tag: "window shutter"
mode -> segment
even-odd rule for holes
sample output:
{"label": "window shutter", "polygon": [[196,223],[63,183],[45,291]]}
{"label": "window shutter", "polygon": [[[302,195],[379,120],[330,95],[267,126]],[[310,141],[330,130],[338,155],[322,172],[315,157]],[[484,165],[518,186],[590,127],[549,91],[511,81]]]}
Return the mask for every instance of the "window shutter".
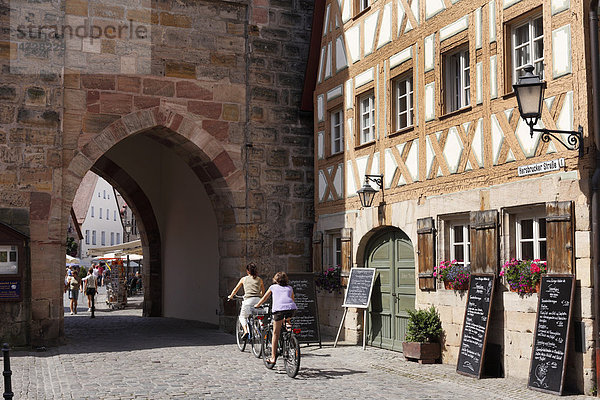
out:
{"label": "window shutter", "polygon": [[564,273],[571,274],[573,270],[573,223],[572,202],[567,201],[565,202],[550,202],[546,203],[546,231],[547,243],[546,241],[548,273]]}
{"label": "window shutter", "polygon": [[313,272],[322,272],[323,249],[323,232],[315,231],[313,235]]}
{"label": "window shutter", "polygon": [[349,274],[350,270],[352,266],[352,228],[342,228],[341,231],[341,257],[342,263],[341,261],[342,272]]}
{"label": "window shutter", "polygon": [[435,244],[434,237],[435,233],[434,224],[434,219],[430,217],[417,219],[418,252],[418,256],[419,288],[422,290],[435,290],[435,279],[433,275],[435,262]]}
{"label": "window shutter", "polygon": [[471,273],[488,273],[497,274],[499,263],[498,228],[498,212],[495,210],[488,210],[484,211],[475,211],[470,213],[471,266]]}

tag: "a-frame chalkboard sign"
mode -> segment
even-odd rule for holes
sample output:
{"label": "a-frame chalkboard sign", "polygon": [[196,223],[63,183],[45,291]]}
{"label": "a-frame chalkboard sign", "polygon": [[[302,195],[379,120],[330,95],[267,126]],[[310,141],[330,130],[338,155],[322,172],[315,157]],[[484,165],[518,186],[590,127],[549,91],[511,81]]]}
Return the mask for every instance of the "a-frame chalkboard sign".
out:
{"label": "a-frame chalkboard sign", "polygon": [[562,395],[567,362],[567,353],[570,334],[571,318],[571,311],[574,298],[575,284],[575,275],[556,275],[543,275],[541,279],[538,307],[528,383],[528,387],[533,390]]}
{"label": "a-frame chalkboard sign", "polygon": [[[362,308],[364,315],[364,321],[366,321],[367,309],[369,307],[375,275],[375,268],[351,268],[350,274],[344,300],[344,304],[342,305],[345,309],[336,338],[333,346],[336,347],[343,324],[349,307],[356,308]],[[363,322],[363,350],[366,346],[366,330]]]}
{"label": "a-frame chalkboard sign", "polygon": [[298,308],[295,315],[292,319],[295,327],[300,329],[300,333],[296,335],[300,343],[319,343],[319,347],[322,345],[321,341],[318,314],[318,310],[314,274],[310,273],[288,273],[289,285],[293,287],[295,302]]}
{"label": "a-frame chalkboard sign", "polygon": [[457,367],[457,372],[463,375],[481,378],[484,362],[485,348],[495,284],[495,275],[491,274],[471,274],[467,302],[463,326],[463,330],[459,352]]}

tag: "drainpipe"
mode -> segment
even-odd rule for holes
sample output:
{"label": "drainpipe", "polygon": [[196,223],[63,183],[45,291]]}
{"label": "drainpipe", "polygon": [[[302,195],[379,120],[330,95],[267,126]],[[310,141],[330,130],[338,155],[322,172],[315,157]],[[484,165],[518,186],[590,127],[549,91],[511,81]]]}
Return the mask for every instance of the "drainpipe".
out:
{"label": "drainpipe", "polygon": [[592,217],[592,248],[594,284],[594,304],[595,316],[594,320],[595,352],[596,388],[600,387],[600,338],[599,325],[600,287],[600,211],[598,201],[598,191],[600,187],[600,102],[598,98],[600,95],[600,82],[598,28],[598,0],[591,0],[589,16],[590,21],[589,32],[592,84],[593,130],[595,157],[595,168],[592,180],[592,195],[591,199]]}

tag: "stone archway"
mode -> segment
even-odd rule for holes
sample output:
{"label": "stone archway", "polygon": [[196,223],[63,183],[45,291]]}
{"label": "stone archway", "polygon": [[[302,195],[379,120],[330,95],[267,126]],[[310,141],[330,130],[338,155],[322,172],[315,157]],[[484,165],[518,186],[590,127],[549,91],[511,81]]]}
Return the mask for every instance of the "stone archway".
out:
{"label": "stone archway", "polygon": [[[237,227],[239,218],[238,211],[243,210],[245,205],[239,200],[245,192],[244,175],[241,170],[240,153],[235,154],[197,124],[192,118],[164,107],[159,106],[151,109],[142,110],[125,116],[114,122],[74,153],[63,174],[62,201],[63,215],[68,215],[75,193],[83,177],[88,170],[96,171],[113,183],[140,208],[148,201],[132,179],[128,174],[106,158],[105,154],[125,140],[140,135],[144,135],[169,148],[191,169],[203,186],[215,211],[219,229],[219,243],[234,243],[235,245],[220,245],[221,260],[225,259],[228,266],[244,264],[245,253],[239,249],[243,234],[243,228]],[[161,299],[164,294],[159,252],[154,250],[148,255],[152,261],[152,282],[147,282],[147,287],[151,289],[145,303],[145,316],[160,315],[164,312]],[[32,325],[40,324],[46,327],[39,330],[39,338],[33,330],[32,342],[48,342],[54,331],[60,336],[62,331],[62,315],[57,315],[53,318],[41,313],[38,322],[34,312]],[[151,207],[141,214],[148,214],[144,221],[150,229],[155,222],[151,215]],[[147,238],[145,244],[160,242],[160,237]],[[57,293],[54,302],[58,304],[61,293]],[[33,294],[32,303],[38,301]],[[66,221],[62,220],[62,225],[66,227]],[[226,240],[222,237],[226,231]],[[55,331],[52,326],[59,327]],[[219,281],[225,280],[219,276]]]}
{"label": "stone archway", "polygon": [[92,166],[91,171],[102,177],[116,188],[139,218],[140,233],[147,272],[143,277],[144,295],[143,316],[162,316],[162,295],[161,240],[159,227],[149,199],[134,179],[130,175],[111,160],[103,156]]}

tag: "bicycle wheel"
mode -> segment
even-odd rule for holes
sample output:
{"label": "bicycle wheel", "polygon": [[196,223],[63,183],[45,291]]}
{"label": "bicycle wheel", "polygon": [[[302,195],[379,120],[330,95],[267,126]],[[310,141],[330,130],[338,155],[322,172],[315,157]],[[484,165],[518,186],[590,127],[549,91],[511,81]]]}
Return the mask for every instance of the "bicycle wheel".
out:
{"label": "bicycle wheel", "polygon": [[251,348],[252,352],[256,358],[260,358],[262,354],[262,346],[261,339],[260,328],[257,321],[253,321],[253,323],[251,326],[252,337],[251,340]]}
{"label": "bicycle wheel", "polygon": [[275,363],[270,363],[266,360],[271,357],[272,351],[272,330],[268,327],[263,330],[261,335],[263,360],[264,364],[266,368],[271,369],[274,367]]}
{"label": "bicycle wheel", "polygon": [[244,331],[241,323],[239,319],[240,318],[236,318],[236,339],[237,345],[240,351],[244,351],[246,346],[247,340],[243,339]]}
{"label": "bicycle wheel", "polygon": [[300,365],[300,348],[298,340],[296,336],[292,333],[290,333],[286,340],[287,344],[286,342],[284,353],[284,359],[286,372],[289,377],[294,378],[298,373]]}

